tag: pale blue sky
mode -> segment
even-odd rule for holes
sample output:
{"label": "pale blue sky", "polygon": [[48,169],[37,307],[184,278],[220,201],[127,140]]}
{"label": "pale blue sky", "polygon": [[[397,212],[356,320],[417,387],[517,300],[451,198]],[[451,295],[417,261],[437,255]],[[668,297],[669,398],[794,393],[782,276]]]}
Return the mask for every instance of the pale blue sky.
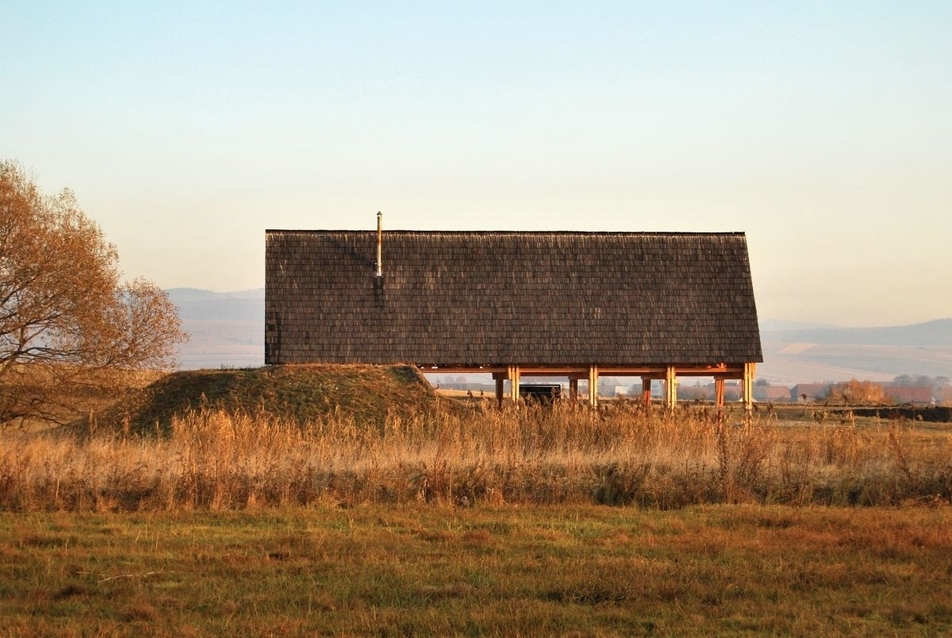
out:
{"label": "pale blue sky", "polygon": [[21,161],[46,191],[72,187],[84,208],[118,247],[126,276],[145,276],[163,287],[195,287],[223,291],[263,287],[265,228],[374,228],[379,209],[388,228],[445,229],[746,231],[760,317],[866,326],[908,323],[952,316],[952,2],[294,2],[55,2],[6,0],[0,9],[0,157]]}

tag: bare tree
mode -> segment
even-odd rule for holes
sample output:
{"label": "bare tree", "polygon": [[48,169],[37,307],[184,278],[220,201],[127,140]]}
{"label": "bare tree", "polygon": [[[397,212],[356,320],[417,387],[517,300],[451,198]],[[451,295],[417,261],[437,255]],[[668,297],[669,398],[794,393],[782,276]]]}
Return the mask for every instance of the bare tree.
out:
{"label": "bare tree", "polygon": [[43,194],[17,163],[5,161],[0,162],[0,424],[24,418],[63,419],[81,403],[76,399],[91,392],[120,388],[128,379],[129,373],[146,369],[168,369],[176,366],[175,346],[186,339],[176,309],[164,291],[144,279],[121,284],[116,247],[107,242],[99,226],[85,215],[68,189],[54,195]]}

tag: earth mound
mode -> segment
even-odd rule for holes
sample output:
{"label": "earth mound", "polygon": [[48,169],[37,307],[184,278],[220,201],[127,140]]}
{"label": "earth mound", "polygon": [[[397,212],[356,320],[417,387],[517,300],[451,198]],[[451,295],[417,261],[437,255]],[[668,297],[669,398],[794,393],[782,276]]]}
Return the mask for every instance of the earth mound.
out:
{"label": "earth mound", "polygon": [[169,374],[120,401],[97,419],[97,428],[119,428],[137,432],[150,432],[169,429],[173,418],[204,409],[269,416],[296,421],[301,424],[320,419],[332,414],[353,418],[356,423],[382,425],[389,414],[404,417],[431,413],[436,409],[439,398],[424,376],[412,365],[375,366],[369,365],[295,365],[247,369],[180,371]]}

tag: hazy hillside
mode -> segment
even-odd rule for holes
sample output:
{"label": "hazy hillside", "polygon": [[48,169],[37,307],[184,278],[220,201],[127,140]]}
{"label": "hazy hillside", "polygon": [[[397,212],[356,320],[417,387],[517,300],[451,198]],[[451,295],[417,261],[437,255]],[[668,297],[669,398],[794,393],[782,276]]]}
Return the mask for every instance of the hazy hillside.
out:
{"label": "hazy hillside", "polygon": [[884,346],[943,347],[952,347],[952,317],[924,323],[893,327],[857,328],[816,328],[781,330],[768,330],[762,325],[761,332],[763,340],[803,343]]}
{"label": "hazy hillside", "polygon": [[[768,319],[760,323],[765,360],[758,368],[758,377],[780,384],[848,380],[852,378],[888,381],[902,374],[952,377],[952,319],[942,319],[914,325],[872,328],[850,328]],[[185,328],[193,338],[179,350],[183,369],[252,367],[263,365],[264,313],[264,288],[224,293],[179,287],[167,291],[179,310]]]}
{"label": "hazy hillside", "polygon": [[264,288],[228,293],[219,293],[190,288],[175,288],[166,291],[173,302],[178,307],[180,316],[184,321],[191,320],[205,321],[209,320],[232,321],[257,321],[263,325],[264,311]]}
{"label": "hazy hillside", "polygon": [[809,328],[786,330],[761,330],[765,361],[758,369],[758,375],[773,382],[790,384],[801,382],[847,380],[851,378],[888,381],[902,374],[952,377],[952,319],[942,319],[923,323],[904,326],[868,328]]}
{"label": "hazy hillside", "polygon": [[252,367],[264,364],[264,288],[226,293],[221,293],[189,288],[175,288],[166,291],[179,310],[184,329],[191,335],[190,341],[180,347],[179,354],[180,363],[183,369]]}

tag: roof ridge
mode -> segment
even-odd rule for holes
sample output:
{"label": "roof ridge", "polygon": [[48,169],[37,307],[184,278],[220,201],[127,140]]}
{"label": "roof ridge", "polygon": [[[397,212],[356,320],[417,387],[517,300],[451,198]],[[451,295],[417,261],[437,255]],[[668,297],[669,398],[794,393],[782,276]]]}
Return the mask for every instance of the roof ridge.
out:
{"label": "roof ridge", "polygon": [[[580,236],[706,236],[729,235],[744,235],[746,231],[588,231],[566,230],[533,230],[529,231],[511,230],[430,230],[406,229],[390,229],[382,232],[390,234],[449,235],[505,235],[509,236],[528,235],[536,236],[545,235]],[[343,234],[376,234],[376,230],[368,229],[266,229],[265,233]]]}

